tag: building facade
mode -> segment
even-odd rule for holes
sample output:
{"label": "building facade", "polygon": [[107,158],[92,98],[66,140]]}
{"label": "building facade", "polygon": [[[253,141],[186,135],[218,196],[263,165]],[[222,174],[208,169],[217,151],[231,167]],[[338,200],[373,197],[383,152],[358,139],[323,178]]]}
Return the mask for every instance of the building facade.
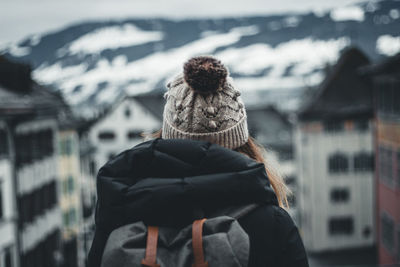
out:
{"label": "building facade", "polygon": [[96,149],[95,158],[96,171],[110,159],[121,152],[134,146],[143,141],[142,133],[151,133],[157,130],[161,127],[161,122],[160,118],[143,104],[143,102],[136,97],[126,97],[119,101],[108,111],[93,124],[89,131],[89,137],[90,141]]}
{"label": "building facade", "polygon": [[58,132],[58,175],[60,187],[60,206],[62,214],[63,227],[62,228],[62,237],[63,249],[64,267],[84,266],[84,262],[79,262],[78,257],[80,244],[78,244],[80,240],[79,235],[82,230],[82,210],[80,172],[80,162],[79,139],[77,131],[72,127],[63,126]]}
{"label": "building facade", "polygon": [[61,211],[59,206],[58,191],[58,185],[57,156],[55,148],[56,144],[57,122],[55,119],[38,119],[19,123],[15,128],[15,138],[16,168],[15,177],[17,186],[16,189],[16,195],[18,206],[18,231],[20,262],[22,267],[27,266],[58,266],[61,259],[61,252],[60,248],[61,244],[60,236],[61,220]]}
{"label": "building facade", "polygon": [[[2,135],[6,132],[8,143],[7,153],[11,164],[5,167],[4,174],[9,174],[12,182],[11,186],[8,181],[2,183],[2,192],[6,192],[7,200],[2,196],[5,202],[3,213],[7,216],[7,225],[12,222],[16,230],[12,232],[12,226],[7,230],[5,234],[1,233],[1,244],[3,240],[3,236],[9,238],[10,233],[14,235],[15,245],[7,246],[5,254],[0,257],[8,265],[25,267],[26,266],[60,266],[62,259],[60,236],[61,222],[61,212],[59,206],[57,158],[56,147],[57,142],[58,116],[60,96],[39,85],[32,80],[30,66],[11,62],[0,56],[0,115]],[[15,250],[16,257],[9,260],[8,252],[10,249]],[[5,147],[2,141],[0,147]],[[9,200],[11,194],[13,200]]]}
{"label": "building facade", "polygon": [[19,266],[17,254],[18,250],[16,236],[16,217],[15,200],[13,192],[15,193],[13,175],[13,158],[10,141],[10,134],[9,129],[5,121],[0,121],[0,237],[0,266],[9,267],[14,267]]}
{"label": "building facade", "polygon": [[86,265],[87,261],[87,256],[94,237],[94,233],[95,229],[94,224],[94,212],[97,198],[96,197],[96,172],[94,155],[95,157],[96,150],[90,142],[88,135],[88,128],[89,126],[85,121],[78,126],[79,142],[80,180],[81,206],[82,213],[81,214],[81,227],[78,239],[78,262]]}
{"label": "building facade", "polygon": [[377,154],[376,155],[376,203],[377,209],[376,213],[377,237],[377,243],[379,262],[380,265],[400,264],[400,53],[378,64],[370,66],[366,73],[371,77],[374,87],[375,110],[376,124],[375,142]]}
{"label": "building facade", "polygon": [[302,109],[299,113],[295,133],[295,148],[298,165],[297,172],[299,176],[299,194],[300,224],[304,242],[307,250],[314,253],[339,250],[372,247],[375,241],[374,199],[374,149],[373,136],[374,128],[372,108],[372,92],[368,82],[363,79],[358,73],[359,68],[368,64],[368,60],[363,53],[354,48],[349,48],[343,52],[337,63],[307,104]]}

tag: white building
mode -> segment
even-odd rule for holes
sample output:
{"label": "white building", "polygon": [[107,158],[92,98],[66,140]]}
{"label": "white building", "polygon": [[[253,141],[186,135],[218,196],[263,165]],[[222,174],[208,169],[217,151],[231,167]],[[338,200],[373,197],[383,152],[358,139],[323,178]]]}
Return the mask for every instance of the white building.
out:
{"label": "white building", "polygon": [[16,215],[17,217],[14,193],[13,166],[13,156],[10,147],[10,133],[5,121],[0,121],[0,238],[0,267],[12,267],[19,266],[17,256],[18,252],[16,236]]}
{"label": "white building", "polygon": [[19,123],[15,128],[16,174],[15,178],[17,185],[16,192],[19,214],[18,226],[19,228],[18,232],[21,266],[43,266],[57,263],[57,253],[60,253],[60,229],[62,224],[59,204],[57,158],[57,154],[55,153],[57,122],[55,119],[38,119]]}
{"label": "white building", "polygon": [[[58,126],[58,118],[61,107],[60,96],[37,84],[31,78],[30,66],[11,62],[0,56],[0,113],[1,129],[6,131],[9,146],[8,150],[9,160],[2,161],[0,177],[4,203],[2,205],[6,224],[0,223],[0,246],[2,250],[0,259],[4,262],[0,262],[1,266],[10,266],[8,253],[10,249],[18,255],[11,260],[11,266],[32,267],[45,266],[58,266],[61,261],[60,242],[61,215],[58,198],[58,191],[56,143],[56,134]],[[8,228],[3,232],[3,226]],[[3,141],[0,146],[4,145]]]}
{"label": "white building", "polygon": [[375,241],[374,201],[373,158],[374,153],[373,138],[372,103],[372,95],[369,86],[357,73],[358,68],[367,64],[369,60],[358,50],[352,48],[344,51],[336,65],[311,100],[299,114],[295,137],[296,156],[298,160],[298,171],[300,186],[299,190],[300,222],[303,240],[307,250],[311,252],[317,252],[355,248],[372,247]]}
{"label": "white building", "polygon": [[[96,167],[97,170],[114,156],[125,150],[129,149],[143,141],[142,133],[151,133],[161,128],[161,124],[160,113],[153,111],[164,105],[158,102],[159,97],[143,96],[130,96],[117,101],[111,108],[94,123],[89,132],[89,138],[91,142],[96,149],[95,157]],[[155,99],[157,101],[151,102]]]}

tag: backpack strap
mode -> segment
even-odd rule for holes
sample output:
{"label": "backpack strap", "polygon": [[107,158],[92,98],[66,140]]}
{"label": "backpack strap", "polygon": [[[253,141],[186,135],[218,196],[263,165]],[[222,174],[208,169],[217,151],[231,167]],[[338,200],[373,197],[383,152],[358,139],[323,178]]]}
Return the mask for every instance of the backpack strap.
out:
{"label": "backpack strap", "polygon": [[194,221],[193,225],[192,226],[192,242],[194,259],[194,263],[191,267],[208,267],[208,263],[204,261],[206,260],[204,259],[203,242],[202,234],[203,230],[203,225],[206,220],[205,218],[203,219]]}
{"label": "backpack strap", "polygon": [[157,246],[158,238],[158,227],[152,226],[148,226],[147,237],[146,249],[145,253],[145,257],[141,262],[142,266],[155,267],[160,267],[160,265],[156,263]]}

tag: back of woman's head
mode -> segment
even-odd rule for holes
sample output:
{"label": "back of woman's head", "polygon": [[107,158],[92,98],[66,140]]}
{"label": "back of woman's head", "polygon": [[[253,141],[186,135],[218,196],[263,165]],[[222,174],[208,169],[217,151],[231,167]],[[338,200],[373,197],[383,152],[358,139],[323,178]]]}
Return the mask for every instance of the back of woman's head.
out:
{"label": "back of woman's head", "polygon": [[282,178],[275,169],[266,162],[263,148],[259,145],[248,135],[247,116],[244,104],[241,98],[240,93],[234,86],[228,70],[218,59],[210,56],[200,56],[189,59],[184,65],[183,72],[167,84],[168,91],[165,93],[166,103],[164,108],[162,129],[153,136],[165,139],[188,139],[208,141],[244,154],[256,161],[264,163],[271,184],[277,196],[280,206],[287,207],[287,189]]}

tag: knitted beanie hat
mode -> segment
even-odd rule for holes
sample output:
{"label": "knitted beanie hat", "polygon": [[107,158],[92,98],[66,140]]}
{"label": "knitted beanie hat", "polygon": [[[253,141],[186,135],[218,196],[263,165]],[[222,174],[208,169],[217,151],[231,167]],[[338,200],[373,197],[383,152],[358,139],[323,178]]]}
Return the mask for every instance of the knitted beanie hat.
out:
{"label": "knitted beanie hat", "polygon": [[227,69],[218,59],[208,56],[200,56],[189,59],[184,65],[184,72],[176,77],[167,84],[168,90],[165,95],[166,101],[163,116],[162,138],[167,139],[188,139],[209,141],[227,148],[233,149],[241,146],[247,142],[249,137],[245,107],[240,97],[240,92],[233,87],[232,80]]}

